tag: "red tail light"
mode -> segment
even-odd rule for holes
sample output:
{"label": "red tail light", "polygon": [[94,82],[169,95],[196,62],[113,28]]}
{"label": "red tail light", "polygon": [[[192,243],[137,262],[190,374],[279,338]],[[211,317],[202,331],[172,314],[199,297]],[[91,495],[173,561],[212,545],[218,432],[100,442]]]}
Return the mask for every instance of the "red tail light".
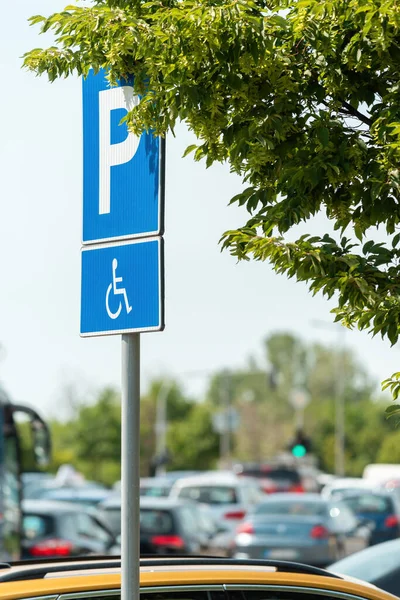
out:
{"label": "red tail light", "polygon": [[248,522],[246,522],[241,524],[237,527],[236,531],[238,534],[241,533],[253,534],[254,533],[254,529],[252,524]]}
{"label": "red tail light", "polygon": [[246,513],[245,511],[230,511],[232,512],[225,513],[224,516],[225,519],[242,519],[245,517]]}
{"label": "red tail light", "polygon": [[30,554],[34,557],[54,557],[69,556],[72,552],[73,548],[73,544],[68,541],[56,538],[50,539],[40,542],[33,546],[30,550]]}
{"label": "red tail light", "polygon": [[298,485],[293,485],[289,488],[289,492],[299,493],[303,493],[304,491],[304,489],[302,485],[300,484],[296,484]]}
{"label": "red tail light", "polygon": [[310,533],[310,537],[314,539],[327,539],[329,536],[329,531],[322,525],[316,525],[311,529]]}
{"label": "red tail light", "polygon": [[177,535],[156,535],[151,538],[151,543],[156,546],[163,546],[171,548],[180,549],[184,548],[185,544],[183,539]]}
{"label": "red tail light", "polygon": [[399,518],[395,515],[390,515],[385,519],[384,524],[384,526],[388,528],[391,528],[399,526]]}

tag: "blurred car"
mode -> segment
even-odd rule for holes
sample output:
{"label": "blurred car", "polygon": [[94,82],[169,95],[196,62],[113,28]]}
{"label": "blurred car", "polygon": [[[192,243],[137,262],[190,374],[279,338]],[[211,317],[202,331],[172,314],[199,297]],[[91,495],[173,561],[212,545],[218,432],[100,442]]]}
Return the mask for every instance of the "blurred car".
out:
{"label": "blurred car", "polygon": [[[180,478],[199,474],[201,471],[189,470],[180,470],[178,471],[168,471],[161,475],[157,475],[153,477],[141,478],[141,490],[146,490],[154,485],[155,488],[160,487],[160,489],[165,489],[165,493],[152,493],[148,494],[144,493],[140,495],[168,496],[167,490],[169,491],[174,482]],[[114,491],[120,492],[121,488],[121,481],[116,481],[112,486]]]}
{"label": "blurred car", "polygon": [[400,478],[400,465],[396,464],[386,464],[379,463],[375,464],[370,464],[365,467],[363,471],[363,479],[367,481],[372,486],[380,486],[384,482],[390,479]]}
{"label": "blurred car", "polygon": [[322,492],[323,489],[327,486],[331,485],[337,478],[335,475],[323,472],[320,472],[317,477],[317,482],[319,487],[319,491]]}
{"label": "blurred car", "polygon": [[140,555],[153,554],[211,554],[210,539],[208,532],[204,528],[204,519],[200,516],[199,509],[192,503],[176,499],[142,497],[140,501]]}
{"label": "blurred car", "polygon": [[245,464],[235,465],[235,473],[239,476],[253,477],[258,479],[262,490],[266,493],[293,492],[304,492],[305,490],[299,471],[294,467],[264,464]]}
{"label": "blurred car", "polygon": [[84,555],[89,554],[106,554],[115,543],[115,537],[105,525],[91,510],[76,504],[44,500],[24,500],[22,504],[22,558],[52,558]]}
{"label": "blurred car", "polygon": [[377,544],[400,537],[400,506],[397,497],[389,492],[379,491],[367,491],[360,490],[356,491],[342,493],[341,499],[357,516],[361,520],[373,522],[374,526],[371,536],[370,545]]}
{"label": "blurred car", "polygon": [[325,566],[341,557],[364,548],[369,544],[370,529],[359,523],[356,517],[343,503],[325,500],[318,494],[285,494],[272,495],[256,507],[253,512],[238,528],[232,547],[233,558],[246,558],[292,560],[320,566]]}
{"label": "blurred car", "polygon": [[239,477],[230,472],[221,472],[215,471],[196,476],[179,479],[171,489],[170,498],[177,498],[195,501],[208,506],[214,519],[222,529],[234,531],[237,525],[255,505],[262,501],[265,497],[260,488],[258,481],[252,478],[244,477]]}
{"label": "blurred car", "polygon": [[97,504],[96,509],[98,513],[100,518],[106,522],[108,526],[115,536],[120,535],[121,531],[121,495],[117,493],[114,493],[109,495],[106,499]]}
{"label": "blurred car", "polygon": [[77,503],[87,506],[95,506],[100,502],[106,499],[110,495],[110,491],[106,489],[88,486],[74,486],[68,487],[64,486],[59,488],[52,488],[44,490],[41,495],[41,499],[44,499],[57,501]]}
{"label": "blurred car", "polygon": [[[208,509],[193,502],[177,499],[140,496],[140,554],[197,554],[226,556],[227,552],[225,545],[218,537],[219,530]],[[107,523],[117,537],[121,532],[121,496],[113,495],[97,507],[99,518]]]}
{"label": "blurred car", "polygon": [[360,490],[373,490],[375,486],[372,483],[361,478],[355,478],[346,477],[342,478],[336,478],[325,486],[322,491],[321,495],[326,498],[331,498],[342,495],[343,493],[356,492]]}
{"label": "blurred car", "polygon": [[140,495],[142,496],[163,497],[167,497],[171,490],[174,480],[163,477],[140,478]]}
{"label": "blurred car", "polygon": [[333,572],[341,575],[354,577],[365,581],[375,585],[380,588],[397,596],[400,596],[400,540],[397,539],[370,547],[343,559],[329,566],[328,569]]}
{"label": "blurred car", "polygon": [[[334,600],[394,600],[393,596],[372,585],[348,577],[343,578],[311,566],[275,561],[235,561],[224,559],[186,557],[150,558],[140,559],[140,600]],[[61,562],[44,561],[14,566],[3,565],[0,574],[0,600],[47,600],[51,599],[70,600],[118,600],[121,596],[121,561],[116,558],[108,559],[92,557],[72,561],[67,559]]]}
{"label": "blurred car", "polygon": [[23,486],[23,497],[26,499],[41,499],[47,497],[53,493],[57,493],[63,490],[67,490],[67,493],[82,490],[99,490],[105,492],[107,491],[103,485],[96,482],[86,481],[82,482],[78,482],[75,484],[65,484],[59,485],[55,477],[51,477],[32,479],[27,481]]}
{"label": "blurred car", "polygon": [[194,476],[202,473],[202,471],[194,470],[177,470],[173,471],[166,471],[162,476],[174,482],[183,477],[185,477]]}

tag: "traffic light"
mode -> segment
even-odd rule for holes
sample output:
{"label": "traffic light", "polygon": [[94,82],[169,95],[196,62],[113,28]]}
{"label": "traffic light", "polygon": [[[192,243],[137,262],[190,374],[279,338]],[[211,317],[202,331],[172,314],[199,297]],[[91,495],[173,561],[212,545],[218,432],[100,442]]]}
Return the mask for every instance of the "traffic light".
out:
{"label": "traffic light", "polygon": [[311,450],[311,443],[310,439],[306,436],[302,430],[297,430],[296,434],[294,438],[289,445],[289,449],[292,455],[296,458],[302,458],[306,456]]}
{"label": "traffic light", "polygon": [[292,455],[297,458],[301,458],[305,456],[307,454],[307,450],[305,446],[302,444],[296,444],[292,446],[291,451]]}

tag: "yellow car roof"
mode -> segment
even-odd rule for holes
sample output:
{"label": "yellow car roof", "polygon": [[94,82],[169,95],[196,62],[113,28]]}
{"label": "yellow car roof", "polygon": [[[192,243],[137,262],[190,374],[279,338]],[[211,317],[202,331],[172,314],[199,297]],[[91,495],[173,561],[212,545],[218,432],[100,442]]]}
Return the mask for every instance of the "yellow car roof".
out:
{"label": "yellow car roof", "polygon": [[[350,594],[370,600],[393,600],[394,596],[381,590],[370,584],[365,584],[349,578],[339,577],[329,573],[319,574],[319,570],[298,565],[300,571],[296,572],[296,566],[277,566],[269,565],[263,566],[256,561],[252,564],[243,564],[239,561],[230,560],[222,561],[195,561],[180,558],[174,561],[160,559],[148,561],[141,561],[140,582],[142,588],[165,586],[182,586],[230,584],[249,585],[280,585],[319,589]],[[79,561],[47,562],[41,561],[34,565],[20,563],[16,566],[0,569],[0,600],[14,600],[26,598],[81,592],[111,590],[119,590],[121,581],[120,570],[120,560],[88,560],[83,559]]]}

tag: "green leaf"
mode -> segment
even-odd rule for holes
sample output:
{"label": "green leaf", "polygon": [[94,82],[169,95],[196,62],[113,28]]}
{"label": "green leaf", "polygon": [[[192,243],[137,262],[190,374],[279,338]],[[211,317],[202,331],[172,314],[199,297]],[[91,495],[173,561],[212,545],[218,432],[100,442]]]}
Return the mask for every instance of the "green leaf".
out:
{"label": "green leaf", "polygon": [[319,140],[324,147],[328,146],[329,142],[329,130],[325,127],[319,127],[317,131],[317,135]]}

